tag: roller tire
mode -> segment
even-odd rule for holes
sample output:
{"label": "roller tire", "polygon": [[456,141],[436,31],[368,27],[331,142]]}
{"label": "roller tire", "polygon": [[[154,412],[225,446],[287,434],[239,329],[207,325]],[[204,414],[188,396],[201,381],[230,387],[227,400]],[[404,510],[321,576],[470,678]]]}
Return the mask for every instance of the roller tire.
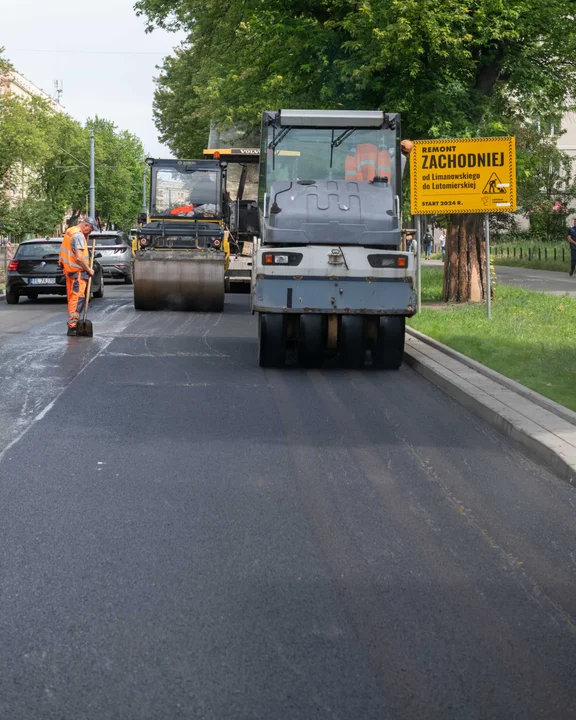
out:
{"label": "roller tire", "polygon": [[318,368],[322,366],[324,359],[325,347],[326,343],[325,338],[325,326],[322,315],[318,314],[302,314],[300,318],[298,340],[298,361],[301,366],[309,368]]}
{"label": "roller tire", "polygon": [[341,319],[339,338],[339,351],[340,359],[344,367],[352,369],[361,369],[364,365],[366,353],[366,349],[364,335],[364,318],[360,315],[343,315]]}
{"label": "roller tire", "polygon": [[282,314],[259,313],[259,320],[258,353],[259,365],[262,367],[284,367],[286,360],[286,338],[284,330],[284,318]]}
{"label": "roller tire", "polygon": [[19,295],[15,294],[6,294],[6,300],[7,304],[13,305],[18,304],[20,297]]}
{"label": "roller tire", "polygon": [[372,358],[372,364],[374,368],[385,370],[396,370],[400,368],[403,360],[405,336],[405,316],[384,316],[380,318],[378,338],[376,343],[371,352]]}

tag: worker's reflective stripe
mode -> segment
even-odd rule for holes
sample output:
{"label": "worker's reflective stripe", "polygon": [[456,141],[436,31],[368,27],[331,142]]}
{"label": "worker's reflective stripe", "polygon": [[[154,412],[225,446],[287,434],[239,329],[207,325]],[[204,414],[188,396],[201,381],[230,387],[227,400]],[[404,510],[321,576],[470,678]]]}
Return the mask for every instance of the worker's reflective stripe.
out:
{"label": "worker's reflective stripe", "polygon": [[[77,258],[77,257],[68,250],[64,248],[61,248],[60,255],[64,263],[76,269],[82,269],[82,266],[73,261]],[[66,257],[65,261],[63,256],[67,256]]]}
{"label": "worker's reflective stripe", "polygon": [[357,170],[346,170],[345,175],[348,176],[352,176],[355,180],[356,178]]}
{"label": "worker's reflective stripe", "polygon": [[376,162],[373,160],[364,160],[360,162],[359,162],[357,166],[359,170],[363,166],[367,165],[371,165],[375,167],[376,166]]}
{"label": "worker's reflective stripe", "polygon": [[381,170],[386,171],[390,171],[390,166],[384,165],[378,165],[378,168],[376,168],[380,171]]}

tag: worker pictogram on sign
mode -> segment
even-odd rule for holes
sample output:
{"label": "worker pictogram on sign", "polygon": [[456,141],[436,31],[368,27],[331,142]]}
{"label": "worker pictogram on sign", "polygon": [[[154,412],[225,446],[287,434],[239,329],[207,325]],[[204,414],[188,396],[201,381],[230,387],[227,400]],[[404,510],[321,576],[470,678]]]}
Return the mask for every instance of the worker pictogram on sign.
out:
{"label": "worker pictogram on sign", "polygon": [[482,192],[485,194],[505,194],[507,185],[502,184],[496,173],[492,173]]}

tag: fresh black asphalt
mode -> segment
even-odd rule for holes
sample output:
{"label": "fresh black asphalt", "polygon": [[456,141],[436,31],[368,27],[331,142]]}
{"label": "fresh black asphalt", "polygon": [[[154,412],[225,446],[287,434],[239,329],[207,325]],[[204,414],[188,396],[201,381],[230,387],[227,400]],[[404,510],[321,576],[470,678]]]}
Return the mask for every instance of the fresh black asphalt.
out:
{"label": "fresh black asphalt", "polygon": [[516,448],[407,367],[398,372],[261,370],[256,362],[256,324],[246,296],[228,296],[224,314],[138,313],[132,308],[130,287],[109,285],[106,299],[93,305],[94,340],[64,337],[65,306],[59,300],[0,307],[0,612],[0,717],[12,720],[130,720],[186,718],[220,720],[384,720],[567,719],[576,717],[576,491],[529,460]]}

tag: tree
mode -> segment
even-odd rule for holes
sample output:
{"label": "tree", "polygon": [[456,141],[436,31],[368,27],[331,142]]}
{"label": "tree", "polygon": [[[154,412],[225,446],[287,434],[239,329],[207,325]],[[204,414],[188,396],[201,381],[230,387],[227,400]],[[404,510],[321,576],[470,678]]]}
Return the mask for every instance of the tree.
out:
{"label": "tree", "polygon": [[113,223],[124,229],[130,229],[135,222],[142,204],[142,181],[145,157],[143,146],[137,137],[126,131],[119,131],[111,121],[96,118],[88,122],[87,129],[95,131],[95,154],[96,206],[98,217],[109,226]]}
{"label": "tree", "polygon": [[576,181],[571,158],[557,146],[558,135],[553,130],[559,126],[559,118],[553,118],[554,122],[547,122],[529,125],[518,130],[516,139],[519,143],[518,166],[519,183],[518,202],[519,208],[530,218],[530,230],[535,239],[550,241],[565,241],[567,233],[566,215],[572,210],[570,203],[576,196]]}

